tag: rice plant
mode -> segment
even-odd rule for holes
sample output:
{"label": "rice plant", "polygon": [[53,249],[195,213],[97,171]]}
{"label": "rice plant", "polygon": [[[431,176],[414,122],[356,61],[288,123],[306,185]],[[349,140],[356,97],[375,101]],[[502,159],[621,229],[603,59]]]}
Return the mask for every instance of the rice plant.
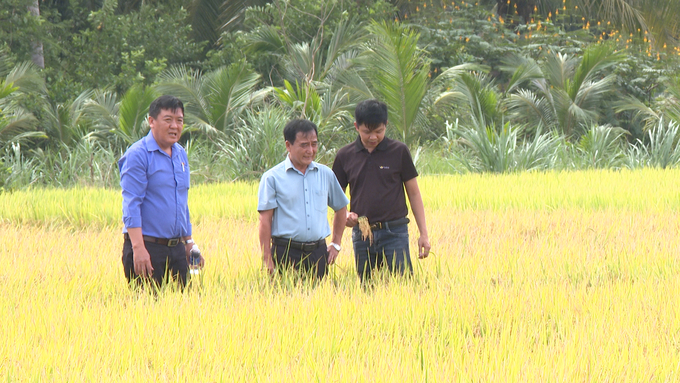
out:
{"label": "rice plant", "polygon": [[[271,280],[262,270],[257,238],[256,183],[237,182],[194,186],[190,192],[194,237],[208,260],[199,280],[184,293],[168,287],[155,295],[128,289],[120,261],[122,243],[119,192],[97,188],[37,189],[0,194],[0,299],[3,320],[0,324],[0,374],[5,381],[322,381],[345,382],[462,381],[677,381],[679,354],[676,337],[680,324],[675,306],[680,289],[677,229],[679,170],[645,169],[632,171],[532,172],[421,177],[419,182],[424,199],[434,254],[427,260],[415,260],[413,278],[378,278],[370,289],[360,288],[351,251],[344,250],[323,283],[310,283],[290,274]],[[341,243],[345,249],[352,249],[348,232]]]}

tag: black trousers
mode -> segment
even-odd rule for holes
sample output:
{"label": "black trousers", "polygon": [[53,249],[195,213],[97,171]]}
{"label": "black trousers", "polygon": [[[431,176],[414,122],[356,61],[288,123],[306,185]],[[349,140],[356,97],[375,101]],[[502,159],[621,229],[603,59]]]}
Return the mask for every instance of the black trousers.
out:
{"label": "black trousers", "polygon": [[[144,242],[145,246],[150,255],[150,258],[153,269],[151,280],[155,283],[157,287],[161,287],[167,280],[175,280],[182,287],[186,286],[188,266],[184,244],[180,243],[174,247],[170,247],[154,243]],[[128,239],[124,241],[122,260],[125,275],[129,283],[137,283],[142,280],[134,271],[133,251],[131,241]]]}
{"label": "black trousers", "polygon": [[327,273],[328,265],[328,253],[326,245],[322,245],[311,252],[304,252],[300,250],[281,245],[272,244],[271,253],[274,264],[279,273],[292,270],[303,273],[303,275],[313,275],[319,280],[323,279]]}

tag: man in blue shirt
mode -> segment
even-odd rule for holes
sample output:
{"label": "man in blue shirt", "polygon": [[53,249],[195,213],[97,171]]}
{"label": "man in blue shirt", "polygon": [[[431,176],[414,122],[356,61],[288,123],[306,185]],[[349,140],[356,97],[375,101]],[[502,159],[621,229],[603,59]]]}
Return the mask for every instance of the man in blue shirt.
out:
{"label": "man in blue shirt", "polygon": [[[271,274],[276,270],[293,269],[313,274],[320,280],[326,275],[328,265],[333,264],[341,248],[340,245],[346,221],[346,207],[349,202],[332,171],[326,166],[314,162],[318,147],[317,128],[310,120],[291,120],[284,128],[284,137],[288,155],[285,160],[263,174],[260,182],[258,195],[259,227],[259,239],[265,268]],[[325,238],[331,234],[327,216],[329,206],[334,210],[332,241],[326,246]]]}
{"label": "man in blue shirt", "polygon": [[150,104],[148,121],[150,128],[149,134],[132,145],[118,162],[119,166],[123,200],[124,243],[122,260],[126,277],[129,282],[149,278],[160,287],[166,278],[170,277],[178,281],[181,286],[185,286],[189,252],[193,244],[188,204],[188,190],[190,186],[190,175],[186,151],[177,143],[182,134],[184,112],[183,103],[175,97],[166,95],[158,98]]}

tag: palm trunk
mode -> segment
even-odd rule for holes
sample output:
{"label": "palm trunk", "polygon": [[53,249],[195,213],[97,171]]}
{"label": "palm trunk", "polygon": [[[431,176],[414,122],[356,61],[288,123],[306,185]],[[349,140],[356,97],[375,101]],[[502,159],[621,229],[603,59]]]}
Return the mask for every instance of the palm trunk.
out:
{"label": "palm trunk", "polygon": [[[32,62],[37,66],[44,69],[44,60],[43,47],[42,42],[38,41],[34,41],[32,44]],[[33,0],[33,4],[28,6],[28,9],[33,16],[38,17],[40,16],[39,4],[39,0]]]}

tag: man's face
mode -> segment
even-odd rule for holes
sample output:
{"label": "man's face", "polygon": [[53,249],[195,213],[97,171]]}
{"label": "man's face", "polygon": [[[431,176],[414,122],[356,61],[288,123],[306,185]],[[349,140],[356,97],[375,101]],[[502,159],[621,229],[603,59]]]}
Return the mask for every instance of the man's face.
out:
{"label": "man's face", "polygon": [[306,133],[298,132],[294,143],[292,144],[288,141],[286,141],[286,148],[289,154],[290,159],[294,166],[299,170],[306,169],[315,158],[318,148],[318,141],[316,132],[312,130]]}
{"label": "man's face", "polygon": [[384,139],[386,130],[386,124],[381,124],[376,128],[372,130],[368,129],[365,124],[359,125],[355,121],[355,127],[360,137],[361,141],[363,145],[369,152],[375,149],[380,143]]}
{"label": "man's face", "polygon": [[174,110],[162,109],[156,118],[149,116],[149,124],[154,138],[161,149],[166,150],[170,148],[175,143],[179,141],[183,128],[183,111],[179,108]]}

